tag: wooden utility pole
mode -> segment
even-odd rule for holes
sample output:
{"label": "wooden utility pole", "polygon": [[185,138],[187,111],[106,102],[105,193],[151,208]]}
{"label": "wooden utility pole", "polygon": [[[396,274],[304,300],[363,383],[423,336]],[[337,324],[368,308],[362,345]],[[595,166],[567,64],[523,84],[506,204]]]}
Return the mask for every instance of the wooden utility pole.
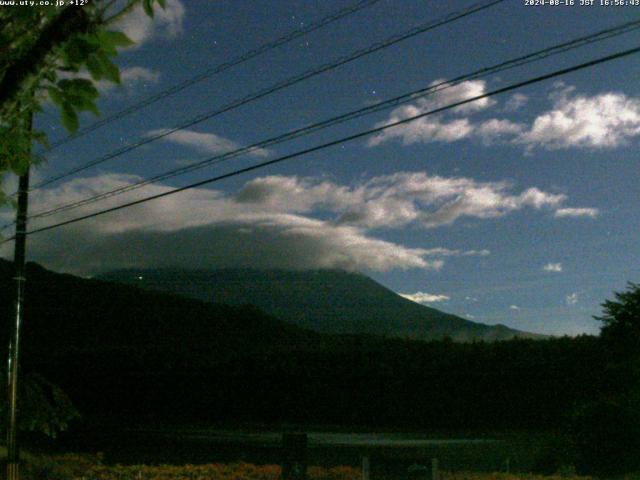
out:
{"label": "wooden utility pole", "polygon": [[[7,480],[20,480],[19,468],[20,457],[17,439],[18,421],[18,386],[19,364],[20,329],[24,313],[24,301],[26,282],[26,271],[25,267],[26,253],[26,235],[28,204],[29,178],[29,166],[27,171],[19,177],[16,220],[14,255],[14,278],[15,292],[14,307],[10,321],[10,338],[7,369],[8,391],[7,442],[7,469],[6,474]],[[28,124],[28,134],[31,134],[31,117]]]}

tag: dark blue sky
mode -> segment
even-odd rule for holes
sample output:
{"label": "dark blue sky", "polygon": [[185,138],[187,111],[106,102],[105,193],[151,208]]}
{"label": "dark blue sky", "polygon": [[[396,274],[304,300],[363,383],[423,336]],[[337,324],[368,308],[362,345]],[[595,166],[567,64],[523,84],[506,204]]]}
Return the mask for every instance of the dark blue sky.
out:
{"label": "dark blue sky", "polygon": [[[372,140],[360,140],[157,202],[31,238],[31,258],[55,269],[87,275],[122,266],[165,266],[207,267],[244,265],[304,268],[333,267],[360,269],[388,287],[440,309],[488,324],[501,323],[524,330],[557,334],[596,333],[599,304],[639,276],[638,141],[640,134],[640,56],[632,56],[530,87],[391,131]],[[34,194],[33,212],[131,182],[231,149],[524,54],[640,17],[640,7],[568,6],[525,6],[524,1],[508,1],[381,51],[153,143]],[[126,144],[406,30],[473,5],[469,1],[382,0],[375,5],[216,76],[55,150],[35,175],[42,180]],[[140,45],[122,52],[118,61],[123,73],[123,87],[102,86],[101,112],[106,115],[350,4],[346,1],[224,1],[172,0],[151,26],[138,12],[122,26]],[[131,193],[127,200],[277,156],[593,58],[640,45],[640,32],[634,32],[451,89],[392,111],[387,111]],[[56,112],[48,111],[36,121],[56,139],[63,136]],[[77,215],[80,210],[36,222],[34,226]]]}

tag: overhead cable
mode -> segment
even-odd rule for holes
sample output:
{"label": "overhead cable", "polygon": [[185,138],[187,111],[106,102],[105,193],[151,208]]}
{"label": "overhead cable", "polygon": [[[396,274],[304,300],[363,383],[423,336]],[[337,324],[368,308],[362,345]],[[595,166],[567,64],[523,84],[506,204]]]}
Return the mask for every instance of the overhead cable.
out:
{"label": "overhead cable", "polygon": [[[357,133],[282,156],[196,182],[160,193],[88,214],[27,231],[27,235],[43,232],[120,210],[216,182],[242,174],[306,155],[331,147],[362,138],[400,126],[428,116],[436,114],[487,98],[581,70],[635,54],[640,53],[640,47],[636,47],[596,59],[519,82],[472,97],[424,112],[398,121],[362,131]],[[15,238],[12,237],[0,243],[5,243]]]}
{"label": "overhead cable", "polygon": [[596,42],[640,28],[640,19],[638,19],[585,36],[515,58],[450,79],[438,82],[427,87],[417,90],[312,124],[262,141],[208,158],[189,165],[174,169],[134,183],[114,189],[30,215],[29,220],[45,217],[84,206],[138,189],[144,186],[185,174],[241,156],[333,126],[422,98],[430,96],[464,82],[525,65]]}
{"label": "overhead cable", "polygon": [[65,172],[46,179],[33,185],[30,190],[35,190],[67,177],[73,175],[134,150],[142,146],[215,117],[299,83],[323,73],[334,70],[339,67],[358,59],[392,46],[400,42],[441,26],[448,24],[494,6],[506,0],[491,0],[491,1],[479,4],[475,4],[465,9],[449,14],[442,18],[413,28],[403,33],[398,34],[342,57],[330,63],[324,64],[292,77],[233,101],[212,111],[194,117],[178,125],[141,138],[135,142],[124,146],[98,158],[71,169]]}
{"label": "overhead cable", "polygon": [[379,2],[381,0],[363,0],[339,10],[317,21],[290,32],[272,41],[268,42],[229,60],[208,69],[192,77],[148,97],[120,111],[93,123],[73,134],[51,144],[50,151],[60,146],[85,135],[106,125],[138,111],[163,99],[176,94],[204,80],[214,76],[276,48],[299,38]]}

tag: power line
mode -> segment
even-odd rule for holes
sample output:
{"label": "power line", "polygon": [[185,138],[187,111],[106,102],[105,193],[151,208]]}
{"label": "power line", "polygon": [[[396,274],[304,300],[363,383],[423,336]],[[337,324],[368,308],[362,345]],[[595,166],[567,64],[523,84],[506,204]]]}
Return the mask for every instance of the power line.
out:
{"label": "power line", "polygon": [[[473,102],[557,77],[627,56],[640,52],[640,46],[613,54],[526,80],[479,95],[422,113],[393,123],[367,130],[296,152],[227,173],[196,182],[191,184],[96,212],[28,231],[27,235],[38,233],[78,222],[105,214],[134,206],[184,191],[202,186],[288,160],[371,135],[405,124],[409,123],[421,118],[439,113]],[[13,237],[0,243],[5,243],[15,238]]]}
{"label": "power line", "polygon": [[[554,46],[519,57],[454,78],[439,83],[420,90],[414,91],[400,96],[305,127],[229,152],[203,160],[194,164],[172,170],[139,182],[95,195],[84,199],[59,206],[49,210],[30,215],[30,219],[41,218],[96,202],[100,200],[131,191],[146,185],[187,173],[243,155],[259,148],[263,148],[311,133],[356,118],[366,115],[450,88],[466,80],[477,78],[527,64],[592,43],[633,31],[640,27],[640,20],[635,20],[616,26]],[[15,223],[10,223],[0,229],[4,230]]]}
{"label": "power line", "polygon": [[35,190],[124,154],[176,132],[187,128],[284,89],[323,73],[330,71],[355,60],[389,47],[400,42],[494,6],[506,0],[491,0],[489,3],[475,4],[465,9],[452,13],[440,19],[413,28],[403,33],[395,35],[361,50],[358,50],[331,63],[325,64],[279,82],[271,86],[231,102],[213,111],[195,117],[177,126],[140,139],[134,143],[122,147],[110,153],[67,171],[59,175],[48,178],[34,185],[30,190]]}
{"label": "power line", "polygon": [[[524,65],[586,45],[636,30],[640,27],[640,19],[638,19],[560,44],[550,47],[463,75],[414,91],[353,111],[339,115],[311,125],[293,130],[271,138],[182,167],[121,187],[94,195],[83,199],[30,215],[29,219],[42,218],[90,204],[143,187],[143,186],[195,171],[205,167],[220,163],[245,154],[315,132],[325,128],[380,111],[440,92],[468,80],[475,79]],[[1,231],[14,224],[8,224]]]}
{"label": "power line", "polygon": [[190,78],[146,98],[137,103],[81,129],[77,132],[51,144],[51,150],[96,130],[107,124],[125,117],[165,98],[173,95],[195,84],[254,58],[276,48],[319,29],[379,2],[381,0],[363,0],[354,4],[339,10],[325,17],[302,28],[297,29],[274,40],[264,44],[243,54],[208,69]]}

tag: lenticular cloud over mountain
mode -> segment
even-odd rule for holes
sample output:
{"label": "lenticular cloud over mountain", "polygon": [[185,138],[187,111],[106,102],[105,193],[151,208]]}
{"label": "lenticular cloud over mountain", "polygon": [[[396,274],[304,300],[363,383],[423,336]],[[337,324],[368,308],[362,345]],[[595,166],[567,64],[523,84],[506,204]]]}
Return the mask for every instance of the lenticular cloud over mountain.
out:
{"label": "lenticular cloud over mountain", "polygon": [[[464,177],[443,177],[421,172],[401,172],[350,184],[341,184],[325,179],[291,176],[265,176],[247,181],[236,194],[210,189],[195,189],[30,237],[33,258],[53,268],[83,273],[135,266],[216,267],[248,266],[270,268],[341,268],[351,270],[387,271],[394,269],[440,270],[447,258],[485,256],[490,252],[480,244],[469,250],[454,249],[441,245],[425,244],[411,247],[381,237],[379,232],[392,231],[409,226],[423,229],[444,228],[463,218],[483,220],[504,216],[519,211],[548,211],[549,221],[555,221],[553,213],[566,203],[567,195],[542,191],[534,187],[519,190],[505,182],[480,182]],[[110,174],[67,182],[54,189],[34,192],[31,209],[36,213],[52,206],[73,202],[103,191],[133,184],[141,179],[132,175]],[[103,208],[128,200],[171,190],[167,185],[148,185],[141,189],[102,202]],[[92,211],[91,205],[32,221],[34,228]]]}

